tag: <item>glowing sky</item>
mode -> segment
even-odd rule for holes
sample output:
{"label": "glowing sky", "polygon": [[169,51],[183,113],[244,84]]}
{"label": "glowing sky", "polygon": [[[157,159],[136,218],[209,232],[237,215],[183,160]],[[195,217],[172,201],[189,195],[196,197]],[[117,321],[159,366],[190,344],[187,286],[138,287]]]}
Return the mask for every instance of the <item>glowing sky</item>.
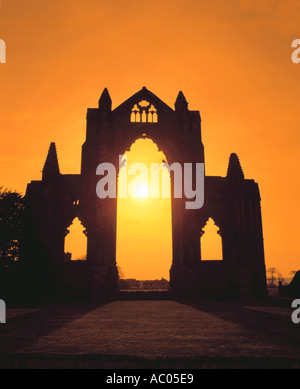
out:
{"label": "glowing sky", "polygon": [[80,173],[81,146],[85,138],[85,116],[87,107],[96,107],[103,88],[108,87],[115,108],[144,85],[173,108],[179,89],[185,93],[190,109],[201,111],[203,141],[205,146],[206,172],[210,175],[225,175],[230,153],[235,151],[240,159],[246,178],[253,178],[259,183],[261,192],[266,261],[267,266],[277,267],[284,275],[300,267],[300,247],[298,243],[299,197],[299,165],[300,111],[299,106],[300,66],[291,62],[292,41],[300,36],[300,2],[296,0],[209,0],[154,0],[150,2],[139,2],[128,0],[103,1],[99,0],[2,0],[0,14],[0,38],[5,40],[7,48],[7,64],[0,64],[0,126],[1,136],[0,153],[1,185],[24,193],[29,180],[41,178],[41,172],[50,142],[55,140],[62,173]]}
{"label": "glowing sky", "polygon": [[[161,164],[162,160],[167,160],[165,156],[150,139],[138,139],[132,146],[130,150],[127,154],[127,161],[128,173],[135,162],[142,163],[148,168],[148,174],[139,173],[135,176],[128,175],[128,198],[118,198],[117,247],[117,263],[126,278],[147,279],[169,279],[169,272],[172,261],[171,205],[171,198],[152,198],[150,192],[148,197],[138,196],[146,191],[140,191],[140,188],[151,187],[151,163]],[[170,186],[170,177],[168,172],[164,177],[160,176],[160,185],[162,189],[162,179],[166,179],[166,184]],[[120,189],[120,179],[119,181],[119,191]]]}

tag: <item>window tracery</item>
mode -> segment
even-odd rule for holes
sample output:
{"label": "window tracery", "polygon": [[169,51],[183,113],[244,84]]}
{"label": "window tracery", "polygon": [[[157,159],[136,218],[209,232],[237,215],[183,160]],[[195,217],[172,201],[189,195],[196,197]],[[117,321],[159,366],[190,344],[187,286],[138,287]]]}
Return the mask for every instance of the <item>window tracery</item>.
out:
{"label": "window tracery", "polygon": [[154,105],[145,100],[143,100],[137,104],[134,105],[131,112],[131,122],[136,123],[157,123],[158,121],[157,109],[154,106]]}

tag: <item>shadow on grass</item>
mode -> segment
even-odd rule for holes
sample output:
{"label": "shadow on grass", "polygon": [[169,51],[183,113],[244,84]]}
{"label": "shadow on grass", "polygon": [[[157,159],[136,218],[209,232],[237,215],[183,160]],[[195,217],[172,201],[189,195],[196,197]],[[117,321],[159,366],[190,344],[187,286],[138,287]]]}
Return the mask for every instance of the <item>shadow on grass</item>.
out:
{"label": "shadow on grass", "polygon": [[46,305],[34,312],[26,313],[7,319],[7,323],[0,326],[0,360],[2,360],[6,354],[15,353],[21,353],[28,346],[34,342],[40,337],[46,336],[60,328],[64,327],[95,309],[110,303],[110,301],[103,301],[101,302],[76,302],[58,303]]}
{"label": "shadow on grass", "polygon": [[[249,334],[257,339],[274,346],[274,359],[284,359],[287,355],[297,361],[298,367],[300,367],[300,324],[294,324],[291,319],[292,309],[288,310],[286,305],[283,307],[274,303],[273,299],[269,300],[255,302],[251,301],[215,301],[193,302],[179,302],[182,304],[187,305],[201,311],[226,321],[237,325],[247,330]],[[285,310],[280,312],[283,308]]]}

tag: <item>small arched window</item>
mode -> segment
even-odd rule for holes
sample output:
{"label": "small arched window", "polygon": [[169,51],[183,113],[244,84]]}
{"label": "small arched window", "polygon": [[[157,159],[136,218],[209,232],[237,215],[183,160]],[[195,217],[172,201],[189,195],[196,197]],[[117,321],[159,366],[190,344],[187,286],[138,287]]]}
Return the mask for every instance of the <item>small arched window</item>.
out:
{"label": "small arched window", "polygon": [[65,261],[75,260],[79,261],[86,260],[87,254],[87,232],[81,223],[78,217],[76,217],[68,228],[65,233]]}
{"label": "small arched window", "polygon": [[201,232],[201,260],[223,260],[223,254],[222,239],[220,230],[218,226],[217,226],[212,218],[209,218],[205,226]]}

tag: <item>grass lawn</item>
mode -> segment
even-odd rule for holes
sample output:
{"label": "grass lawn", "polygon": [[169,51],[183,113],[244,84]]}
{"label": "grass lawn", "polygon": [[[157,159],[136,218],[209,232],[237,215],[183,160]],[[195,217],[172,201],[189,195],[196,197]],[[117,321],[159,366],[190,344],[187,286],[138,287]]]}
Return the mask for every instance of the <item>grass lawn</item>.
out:
{"label": "grass lawn", "polygon": [[7,313],[7,323],[0,326],[0,367],[76,367],[80,368],[91,367],[99,368],[162,367],[221,368],[250,367],[300,367],[300,325],[293,324],[291,320],[292,308],[266,303],[255,304],[236,302],[217,302],[183,303],[172,301],[117,301],[103,304],[89,303],[63,303],[50,305],[37,309],[10,309]]}

